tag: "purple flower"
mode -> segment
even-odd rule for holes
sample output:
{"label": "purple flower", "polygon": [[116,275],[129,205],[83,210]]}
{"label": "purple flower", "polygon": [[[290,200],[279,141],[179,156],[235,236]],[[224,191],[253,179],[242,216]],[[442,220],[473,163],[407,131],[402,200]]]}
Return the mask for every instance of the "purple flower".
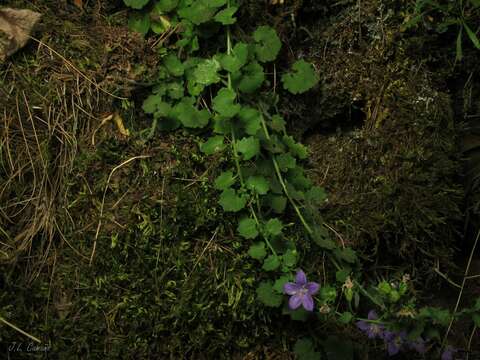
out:
{"label": "purple flower", "polygon": [[406,340],[407,336],[406,332],[402,331],[399,333],[394,332],[386,331],[384,337],[385,342],[387,346],[387,349],[389,356],[393,356],[400,352]]}
{"label": "purple flower", "polygon": [[[365,321],[361,320],[356,323],[357,327],[368,335],[368,338],[373,339],[377,337],[382,338],[383,336],[384,327],[383,325]],[[368,314],[368,320],[377,320],[378,316],[374,310],[370,310]]]}
{"label": "purple flower", "polygon": [[413,341],[408,341],[407,344],[409,347],[410,348],[416,350],[417,352],[422,354],[426,352],[427,348],[426,350],[425,340],[421,337],[420,337]]}
{"label": "purple flower", "polygon": [[458,350],[449,345],[447,347],[446,345],[444,352],[442,353],[441,360],[453,360],[453,357],[454,355]]}
{"label": "purple flower", "polygon": [[312,295],[316,294],[320,287],[318,283],[312,282],[308,282],[305,274],[302,270],[298,270],[295,279],[295,283],[289,282],[285,284],[283,288],[285,293],[291,296],[289,300],[289,305],[290,309],[294,310],[298,308],[302,305],[308,311],[312,311],[314,306]]}

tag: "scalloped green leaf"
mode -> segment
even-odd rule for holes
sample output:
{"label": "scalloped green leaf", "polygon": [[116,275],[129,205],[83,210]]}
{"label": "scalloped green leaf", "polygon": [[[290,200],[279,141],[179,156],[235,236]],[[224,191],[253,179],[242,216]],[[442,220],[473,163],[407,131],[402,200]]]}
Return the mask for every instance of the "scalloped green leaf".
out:
{"label": "scalloped green leaf", "polygon": [[264,261],[262,268],[263,270],[268,271],[273,271],[279,268],[281,263],[280,259],[282,258],[279,256],[273,255],[269,255]]}
{"label": "scalloped green leaf", "polygon": [[219,75],[217,74],[221,67],[219,62],[215,59],[205,59],[198,64],[194,71],[194,77],[196,82],[203,85],[209,85],[217,83],[221,80]]}
{"label": "scalloped green leaf", "polygon": [[281,234],[283,229],[283,224],[278,218],[274,218],[269,220],[268,221],[265,225],[265,233],[270,236],[277,236]]}
{"label": "scalloped green leaf", "polygon": [[238,117],[240,120],[246,133],[253,136],[257,134],[257,133],[261,128],[262,114],[257,110],[251,107],[246,106],[241,108],[238,114]]}
{"label": "scalloped green leaf", "polygon": [[185,127],[192,128],[201,128],[205,127],[208,123],[210,118],[210,113],[206,110],[198,110],[194,105],[194,99],[188,98],[183,98],[173,109],[172,113],[174,117],[178,119]]}
{"label": "scalloped green leaf", "polygon": [[306,159],[308,156],[308,152],[307,148],[303,145],[295,141],[295,140],[292,136],[284,135],[282,139],[284,144],[288,147],[291,153],[299,159]]}
{"label": "scalloped green leaf", "polygon": [[270,187],[268,180],[265,177],[261,176],[251,176],[247,179],[246,184],[247,188],[248,188],[254,191],[260,195],[266,195]]}
{"label": "scalloped green leaf", "polygon": [[305,193],[306,200],[316,205],[320,205],[324,203],[327,198],[327,195],[324,188],[317,186],[315,186],[311,188]]}
{"label": "scalloped green leaf", "polygon": [[237,20],[234,16],[238,9],[238,7],[232,6],[219,11],[215,16],[214,19],[218,22],[224,25],[230,25],[234,24]]}
{"label": "scalloped green leaf", "polygon": [[275,157],[275,158],[280,169],[280,170],[284,172],[289,170],[290,169],[294,169],[296,166],[296,160],[291,154],[287,153],[285,154],[281,154]]}
{"label": "scalloped green leaf", "polygon": [[208,140],[200,145],[200,150],[207,155],[211,155],[219,151],[220,151],[224,150],[226,146],[224,143],[224,136],[218,135],[216,136],[210,137]]}
{"label": "scalloped green leaf", "polygon": [[193,23],[193,24],[198,25],[208,22],[212,19],[217,9],[206,4],[202,1],[194,1],[190,6],[179,9],[178,13],[181,18],[186,19]]}
{"label": "scalloped green leaf", "polygon": [[124,0],[125,5],[138,10],[143,8],[149,1],[150,0]]}
{"label": "scalloped green leaf", "polygon": [[218,190],[224,190],[232,186],[236,181],[235,177],[232,171],[225,171],[219,175],[215,181],[214,187]]}
{"label": "scalloped green leaf", "polygon": [[283,275],[274,282],[273,289],[278,292],[278,293],[283,294],[283,288],[286,283],[289,282],[293,281],[293,276],[290,274],[286,274],[284,275]]}
{"label": "scalloped green leaf", "polygon": [[282,80],[284,88],[293,94],[300,94],[305,92],[314,87],[318,83],[319,79],[312,64],[308,63],[302,59],[295,62],[292,67],[292,72],[284,74],[282,77]]}
{"label": "scalloped green leaf", "polygon": [[258,139],[259,138],[251,137],[247,137],[237,141],[237,149],[243,156],[243,160],[248,160],[252,158],[260,153],[260,143]]}
{"label": "scalloped green leaf", "polygon": [[229,188],[229,189],[224,190],[220,196],[219,203],[222,207],[224,211],[229,212],[237,212],[241,210],[245,207],[247,200],[246,196],[241,196],[237,194],[237,192],[233,189]]}
{"label": "scalloped green leaf", "polygon": [[135,12],[131,14],[130,14],[128,22],[128,28],[132,31],[138,32],[144,35],[149,31],[150,27],[150,18],[148,14],[149,13],[139,12]]}
{"label": "scalloped green leaf", "polygon": [[222,116],[226,118],[230,118],[236,115],[240,111],[241,107],[239,104],[235,104],[236,94],[234,91],[227,88],[223,88],[218,91],[217,96],[213,100],[213,109]]}
{"label": "scalloped green leaf", "polygon": [[265,305],[271,307],[278,307],[282,304],[283,296],[277,293],[273,288],[272,282],[262,281],[256,291],[258,299],[261,302]]}
{"label": "scalloped green leaf", "polygon": [[275,60],[280,50],[282,45],[280,40],[275,30],[268,26],[261,26],[254,32],[253,37],[256,43],[255,46],[255,51],[257,59],[261,62],[269,62]]}
{"label": "scalloped green leaf", "polygon": [[231,55],[225,54],[219,57],[220,65],[221,63],[222,68],[229,72],[233,73],[237,72],[247,63],[248,57],[248,45],[244,43],[237,43],[233,49]]}
{"label": "scalloped green leaf", "polygon": [[249,94],[254,92],[261,87],[265,79],[265,75],[262,66],[257,62],[252,62],[243,68],[243,74],[238,84],[238,88],[241,92]]}
{"label": "scalloped green leaf", "polygon": [[183,76],[184,72],[184,66],[177,56],[173,54],[168,54],[164,59],[163,63],[166,68],[171,75],[179,77],[179,76]]}
{"label": "scalloped green leaf", "polygon": [[238,233],[243,237],[247,239],[253,239],[257,237],[259,233],[257,227],[256,221],[254,219],[250,218],[244,218],[239,221],[239,223],[237,229]]}
{"label": "scalloped green leaf", "polygon": [[272,209],[275,213],[279,214],[283,213],[286,207],[287,202],[287,198],[283,196],[279,195],[272,195],[268,197],[267,202],[268,204]]}
{"label": "scalloped green leaf", "polygon": [[179,2],[179,0],[159,0],[155,3],[154,8],[159,12],[167,13],[175,9],[177,6]]}
{"label": "scalloped green leaf", "polygon": [[267,253],[264,242],[257,242],[250,246],[248,252],[249,256],[255,259],[260,261],[264,259],[267,254]]}

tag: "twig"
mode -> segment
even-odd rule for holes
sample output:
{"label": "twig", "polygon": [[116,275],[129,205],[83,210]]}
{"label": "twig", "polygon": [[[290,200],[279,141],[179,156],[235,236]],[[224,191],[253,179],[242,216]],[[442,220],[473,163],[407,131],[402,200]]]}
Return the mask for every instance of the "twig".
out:
{"label": "twig", "polygon": [[18,332],[37,342],[41,344],[43,342],[34,336],[32,335],[31,335],[19,328],[13,324],[9,322],[2,317],[0,315],[0,322],[2,322],[8,326],[12,328]]}
{"label": "twig", "polygon": [[97,241],[101,226],[104,208],[106,193],[108,189],[109,183],[114,172],[124,166],[133,161],[138,159],[149,158],[152,156],[148,155],[139,155],[141,156],[136,156],[129,159],[123,162],[119,165],[114,168],[110,173],[108,177],[107,182],[105,186],[101,204],[99,220],[97,227],[92,251],[89,264],[91,266],[92,264],[96,248]]}

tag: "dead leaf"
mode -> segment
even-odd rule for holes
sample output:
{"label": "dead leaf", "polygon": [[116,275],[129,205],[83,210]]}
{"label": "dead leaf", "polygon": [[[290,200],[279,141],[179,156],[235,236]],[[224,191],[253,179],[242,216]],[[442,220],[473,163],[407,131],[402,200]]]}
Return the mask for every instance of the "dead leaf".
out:
{"label": "dead leaf", "polygon": [[76,6],[80,9],[83,10],[83,0],[75,0],[73,1],[75,6]]}
{"label": "dead leaf", "polygon": [[14,53],[25,45],[29,39],[32,30],[41,18],[41,14],[30,10],[24,9],[0,8],[0,62],[3,62],[6,58]]}

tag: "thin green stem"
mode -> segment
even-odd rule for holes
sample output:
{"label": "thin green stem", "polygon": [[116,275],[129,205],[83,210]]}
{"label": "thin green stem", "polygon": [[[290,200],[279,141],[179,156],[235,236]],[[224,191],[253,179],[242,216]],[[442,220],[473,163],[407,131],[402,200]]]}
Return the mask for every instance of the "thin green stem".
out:
{"label": "thin green stem", "polygon": [[41,340],[40,340],[34,336],[29,334],[8,321],[2,317],[0,315],[0,322],[2,322],[13,329],[22,334],[26,336],[32,340],[38,342],[38,343],[42,343]]}

